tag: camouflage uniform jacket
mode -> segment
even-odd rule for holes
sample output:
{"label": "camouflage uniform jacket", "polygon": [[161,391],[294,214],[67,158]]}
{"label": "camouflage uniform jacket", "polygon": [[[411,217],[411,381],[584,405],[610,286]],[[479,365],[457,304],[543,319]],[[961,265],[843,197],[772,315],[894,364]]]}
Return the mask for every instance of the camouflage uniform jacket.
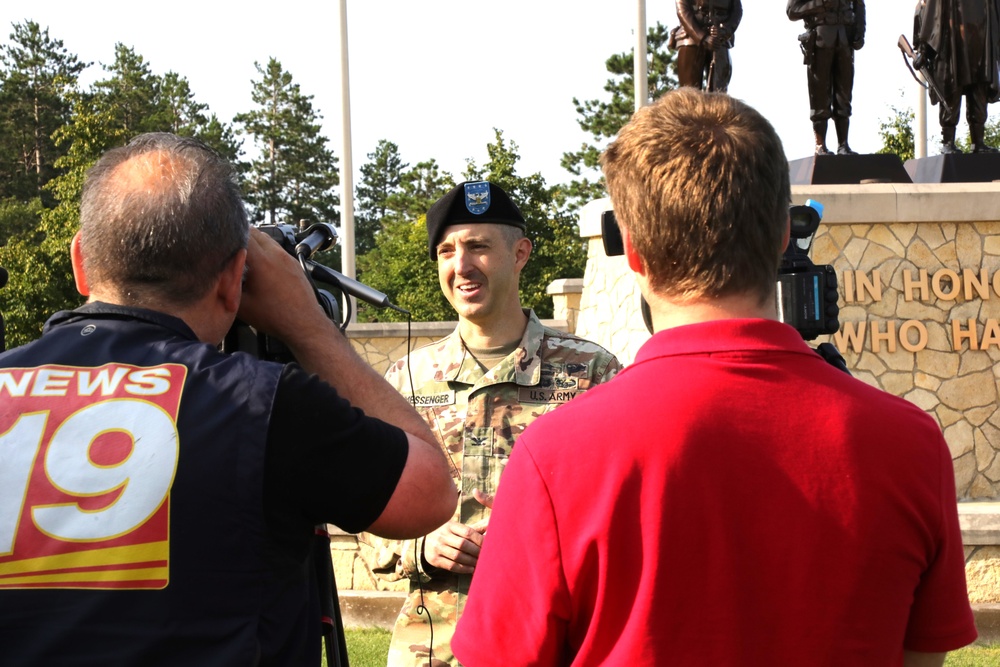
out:
{"label": "camouflage uniform jacket", "polygon": [[[486,372],[466,350],[457,329],[448,337],[415,350],[409,355],[410,370],[405,357],[389,367],[385,378],[413,402],[445,450],[460,494],[454,519],[468,525],[488,518],[490,512],[473,498],[473,488],[493,494],[517,438],[535,418],[558,407],[594,385],[611,379],[621,367],[615,356],[597,344],[543,326],[533,312],[525,310],[529,320],[518,348],[490,370]],[[427,665],[430,634],[426,613],[417,612],[422,600],[433,620],[434,665],[457,664],[450,650],[450,640],[471,581],[471,575],[458,575],[431,567],[421,557],[424,538],[399,542],[361,535],[362,553],[374,573],[388,580],[410,579],[410,592],[395,625],[389,656],[389,666]],[[411,372],[415,387],[411,393],[409,376]]]}

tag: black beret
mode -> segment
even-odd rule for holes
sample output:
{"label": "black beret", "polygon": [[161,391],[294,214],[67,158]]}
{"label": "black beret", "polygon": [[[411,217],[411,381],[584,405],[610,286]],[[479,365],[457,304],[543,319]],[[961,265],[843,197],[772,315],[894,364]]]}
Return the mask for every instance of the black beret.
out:
{"label": "black beret", "polygon": [[496,185],[485,181],[468,181],[459,184],[431,206],[426,216],[430,259],[437,260],[436,247],[446,227],[455,224],[480,223],[491,223],[509,225],[525,230],[526,222],[517,207],[503,189]]}

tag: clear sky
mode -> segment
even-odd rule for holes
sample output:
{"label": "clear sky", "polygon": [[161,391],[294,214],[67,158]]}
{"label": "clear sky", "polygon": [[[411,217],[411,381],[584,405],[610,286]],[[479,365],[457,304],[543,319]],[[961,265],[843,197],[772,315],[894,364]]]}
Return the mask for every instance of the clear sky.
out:
{"label": "clear sky", "polygon": [[[521,175],[540,172],[550,184],[570,180],[559,164],[562,153],[589,139],[579,128],[572,100],[601,98],[608,75],[603,65],[608,56],[634,48],[638,1],[623,0],[348,0],[352,142],[355,173],[381,138],[395,142],[408,163],[434,158],[457,179],[469,157],[482,164],[495,127],[519,146]],[[39,2],[8,0],[0,5],[0,23],[5,42],[11,23],[34,19],[82,60],[95,62],[83,79],[86,84],[105,76],[99,64],[113,62],[116,41],[133,47],[159,75],[172,69],[188,79],[197,99],[228,123],[237,112],[251,109],[251,80],[258,77],[253,64],[275,56],[322,113],[324,130],[337,157],[343,157],[341,98],[339,5],[337,1],[227,2],[176,0],[172,3],[139,3],[114,0],[43,0]],[[777,128],[790,160],[810,156],[813,146],[804,68],[797,40],[803,24],[787,20],[781,0],[744,0],[744,17],[731,53],[735,69],[729,92],[760,110]],[[878,124],[891,116],[891,107],[916,107],[917,89],[895,44],[900,34],[912,35],[914,0],[877,0],[868,3],[867,45],[857,53],[851,144],[860,153],[879,149]],[[647,24],[678,25],[674,2],[668,0],[646,1]],[[929,137],[938,139],[937,107],[929,107]],[[828,142],[837,143],[831,124]]]}

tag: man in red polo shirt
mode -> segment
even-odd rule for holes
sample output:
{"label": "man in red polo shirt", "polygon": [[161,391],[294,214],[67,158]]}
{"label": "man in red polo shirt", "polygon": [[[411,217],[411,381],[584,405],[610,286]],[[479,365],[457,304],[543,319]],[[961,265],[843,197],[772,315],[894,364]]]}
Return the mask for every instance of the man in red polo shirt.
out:
{"label": "man in red polo shirt", "polygon": [[775,285],[781,254],[789,239],[789,173],[781,142],[769,122],[738,99],[683,88],[638,111],[601,159],[630,267],[649,306],[654,335],[619,376],[527,427],[511,457],[452,649],[466,667],[493,665],[942,665],[945,652],[965,645],[977,637],[966,590],[951,457],[937,423],[919,408],[851,377],[828,364],[776,317]]}

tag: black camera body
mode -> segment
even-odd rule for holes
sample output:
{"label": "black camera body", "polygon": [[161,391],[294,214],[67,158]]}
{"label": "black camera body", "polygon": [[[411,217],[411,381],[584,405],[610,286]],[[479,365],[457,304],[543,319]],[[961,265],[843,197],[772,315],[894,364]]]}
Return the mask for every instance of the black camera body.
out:
{"label": "black camera body", "polygon": [[[791,240],[783,255],[777,277],[777,299],[780,319],[796,329],[805,340],[812,340],[821,335],[834,333],[839,330],[839,311],[836,273],[831,265],[816,266],[808,255],[823,212],[822,204],[809,199],[805,205],[792,206],[788,209],[791,220]],[[602,234],[605,251],[608,256],[624,255],[622,236],[612,209],[602,212]],[[641,306],[646,327],[652,332],[648,305],[643,298]]]}
{"label": "black camera body", "polygon": [[[322,223],[301,231],[289,224],[267,224],[256,226],[259,230],[265,233],[273,239],[288,253],[302,262],[304,271],[308,273],[307,258],[315,251],[329,246],[336,238],[336,232],[332,225]],[[221,346],[222,351],[229,353],[240,351],[248,353],[260,359],[285,363],[295,361],[294,356],[282,341],[257,331],[238,319],[232,325]],[[315,288],[315,292],[317,299],[329,318],[340,326],[340,310],[337,299],[327,290]],[[317,243],[307,239],[312,234],[321,240]],[[308,240],[310,247],[303,248],[302,244]]]}
{"label": "black camera body", "polygon": [[[308,260],[308,256],[319,250],[324,250],[336,241],[337,235],[334,227],[327,223],[320,223],[299,231],[294,226],[287,224],[270,224],[260,225],[256,228],[265,233],[277,242],[287,252],[292,256],[298,258],[305,254],[305,270],[310,277],[314,277],[310,268],[315,265]],[[324,289],[316,289],[316,295],[318,301],[331,320],[338,324],[342,321],[339,300],[330,292]],[[313,234],[318,234],[320,239],[319,244],[309,244],[309,236]]]}
{"label": "black camera body", "polygon": [[808,256],[815,233],[822,218],[823,205],[810,199],[803,205],[791,206],[789,210],[791,221],[791,238],[782,258],[778,273],[777,290],[777,300],[780,320],[796,328],[805,340],[812,340],[821,335],[832,334],[839,330],[838,282],[834,268],[829,265],[815,265]]}

